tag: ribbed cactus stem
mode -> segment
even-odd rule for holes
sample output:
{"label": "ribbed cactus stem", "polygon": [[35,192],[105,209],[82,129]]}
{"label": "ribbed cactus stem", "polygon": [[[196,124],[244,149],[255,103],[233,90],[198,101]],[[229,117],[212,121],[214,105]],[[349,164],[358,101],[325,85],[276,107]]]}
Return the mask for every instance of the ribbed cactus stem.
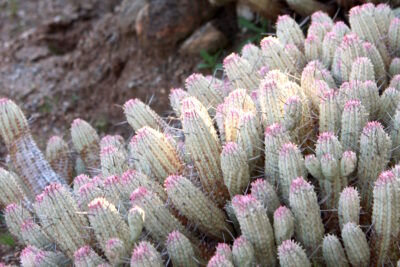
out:
{"label": "ribbed cactus stem", "polygon": [[307,177],[307,171],[304,164],[304,159],[299,149],[296,144],[288,142],[290,143],[283,144],[279,152],[279,165],[278,163],[279,169],[280,177],[278,182],[281,196],[284,202],[287,204],[289,203],[289,195],[291,184],[293,180],[300,176]]}
{"label": "ribbed cactus stem", "polygon": [[182,176],[169,176],[165,182],[165,189],[174,206],[187,218],[198,225],[199,229],[209,234],[222,240],[226,239],[230,239],[228,232],[232,231],[230,225],[226,223],[226,215],[210,200],[188,179]]}
{"label": "ribbed cactus stem", "polygon": [[105,262],[90,246],[86,245],[78,249],[74,254],[74,265],[77,267],[83,267],[100,266],[100,265],[105,263]]}
{"label": "ribbed cactus stem", "polygon": [[357,154],[352,151],[345,151],[342,155],[342,157],[340,161],[340,172],[343,178],[347,178],[349,176],[356,170],[357,164]]}
{"label": "ribbed cactus stem", "polygon": [[44,155],[39,149],[34,141],[29,128],[28,123],[21,109],[12,101],[3,97],[0,101],[0,134],[6,145],[10,155],[13,165],[32,195],[40,193],[48,184],[56,182],[65,183],[53,170],[50,165],[45,159]]}
{"label": "ribbed cactus stem", "polygon": [[100,156],[101,164],[102,175],[105,177],[113,175],[122,175],[129,167],[124,154],[116,148],[113,146],[107,146],[103,148],[102,148]]}
{"label": "ribbed cactus stem", "polygon": [[283,123],[284,127],[291,132],[292,135],[297,136],[297,134],[296,129],[300,126],[302,117],[302,102],[299,96],[293,96],[288,98],[284,104]]}
{"label": "ribbed cactus stem", "polygon": [[390,77],[392,77],[396,75],[400,74],[400,58],[398,57],[394,58],[393,58],[389,67],[389,73]]}
{"label": "ribbed cactus stem", "polygon": [[47,251],[41,250],[33,246],[29,246],[25,247],[20,256],[21,264],[24,267],[33,267],[33,266],[37,267],[58,266],[64,265],[69,262],[68,261],[62,253],[58,252]]}
{"label": "ribbed cactus stem", "polygon": [[306,58],[308,61],[317,60],[321,60],[322,56],[322,45],[320,39],[316,36],[312,34],[308,34],[306,39],[304,43],[304,51]]}
{"label": "ribbed cactus stem", "polygon": [[187,97],[191,96],[190,95],[188,92],[180,88],[175,88],[177,89],[171,89],[169,96],[170,104],[176,116],[179,117],[181,116],[181,101]]}
{"label": "ribbed cactus stem", "polygon": [[0,168],[0,206],[4,207],[12,203],[18,203],[24,200],[25,200],[25,195],[21,188],[18,184],[16,174],[9,172],[6,170],[2,168]]}
{"label": "ribbed cactus stem", "polygon": [[358,192],[355,188],[351,187],[346,187],[341,193],[338,204],[338,212],[340,227],[341,229],[345,223],[352,222],[356,224],[360,223],[359,222],[360,208],[360,199],[358,193]]}
{"label": "ribbed cactus stem", "polygon": [[265,137],[264,141],[265,145],[265,157],[269,160],[265,160],[265,174],[266,178],[272,186],[277,187],[279,180],[279,152],[283,144],[284,144],[290,141],[289,133],[284,128],[281,124],[276,124],[271,125],[266,128],[265,133]]}
{"label": "ribbed cactus stem", "polygon": [[139,238],[142,232],[144,225],[146,216],[144,210],[139,207],[135,206],[129,210],[128,217],[128,222],[130,235],[130,239],[131,243],[132,243],[136,242]]}
{"label": "ribbed cactus stem", "polygon": [[222,255],[217,255],[219,254],[215,255],[210,259],[210,260],[207,265],[207,267],[232,267],[234,266],[232,262],[227,259],[227,258]]}
{"label": "ribbed cactus stem", "polygon": [[114,147],[120,151],[124,151],[124,155],[126,151],[124,146],[125,142],[124,138],[122,136],[118,135],[107,135],[103,137],[100,142],[100,148],[102,149],[109,146],[113,146]]}
{"label": "ribbed cactus stem", "polygon": [[88,210],[88,204],[94,199],[103,195],[104,195],[104,193],[96,181],[98,179],[97,177],[94,181],[92,180],[85,184],[80,187],[77,194],[77,203],[78,203],[81,210],[86,211]]}
{"label": "ribbed cactus stem", "polygon": [[148,105],[147,105],[137,98],[126,101],[124,105],[124,113],[130,126],[136,131],[145,126],[151,127],[156,130],[161,130],[167,128],[166,124],[158,114]]}
{"label": "ribbed cactus stem", "polygon": [[[385,44],[387,41],[387,37],[389,26],[390,20],[395,17],[388,6],[390,14],[385,12],[388,17],[382,18],[382,14],[378,14],[384,11],[384,10],[376,8],[373,4],[365,4],[363,5],[354,7],[350,10],[349,15],[349,20],[352,31],[359,35],[363,39],[374,44],[378,48],[379,52],[383,59],[385,63],[385,65],[389,65],[390,61],[390,56],[387,48]],[[385,20],[389,20],[389,22],[386,26]]]}
{"label": "ribbed cactus stem", "polygon": [[111,238],[106,242],[105,247],[105,254],[106,256],[113,265],[117,265],[122,263],[124,260],[124,256],[128,255],[126,246],[130,244],[125,244],[121,239],[117,238]]}
{"label": "ribbed cactus stem", "polygon": [[195,251],[189,239],[178,231],[174,231],[169,234],[167,239],[166,244],[167,251],[173,265],[177,267],[194,267],[198,266]]}
{"label": "ribbed cactus stem", "polygon": [[358,80],[359,81],[365,81],[370,80],[374,81],[375,79],[374,67],[372,64],[371,60],[367,57],[360,57],[355,60],[352,65],[351,70],[350,76],[349,80],[352,81]]}
{"label": "ribbed cactus stem", "polygon": [[91,201],[88,206],[89,210],[88,216],[89,218],[90,224],[94,230],[96,238],[105,253],[107,250],[107,243],[109,239],[114,238],[118,238],[126,245],[128,250],[130,250],[129,245],[130,244],[129,240],[130,232],[128,226],[113,204],[109,203],[105,198],[99,197]]}
{"label": "ribbed cactus stem", "polygon": [[388,36],[388,47],[391,54],[395,56],[400,56],[400,19],[398,18],[393,18],[390,23],[389,30],[390,34]]}
{"label": "ribbed cactus stem", "polygon": [[154,176],[162,184],[167,176],[175,173],[179,173],[182,169],[183,165],[176,150],[170,143],[164,134],[152,128],[146,126],[137,130],[136,134],[132,139],[130,143],[130,150],[136,169],[148,175]]}
{"label": "ribbed cactus stem", "polygon": [[223,102],[223,97],[221,93],[214,88],[213,83],[201,74],[195,73],[188,77],[185,81],[185,86],[189,94],[197,98],[205,107],[209,109],[209,112],[211,116],[215,115],[215,110],[212,108],[217,106],[218,104]]}
{"label": "ribbed cactus stem", "polygon": [[75,119],[71,126],[71,131],[72,141],[75,149],[79,154],[86,166],[93,175],[98,172],[97,170],[100,166],[100,144],[99,146],[100,139],[95,129],[87,122],[81,119]]}
{"label": "ribbed cactus stem", "polygon": [[273,218],[273,223],[275,239],[276,243],[278,246],[284,241],[290,239],[294,236],[295,225],[294,224],[294,217],[292,212],[287,207],[283,206],[282,206],[275,210]]}
{"label": "ribbed cactus stem", "polygon": [[308,171],[312,176],[318,180],[321,188],[324,193],[325,187],[324,189],[325,183],[324,179],[325,179],[324,175],[322,171],[320,159],[318,159],[314,154],[310,154],[306,156],[305,157],[305,165]]}
{"label": "ribbed cactus stem", "polygon": [[367,55],[374,67],[375,78],[377,83],[380,86],[378,87],[385,86],[387,81],[387,76],[386,67],[382,57],[375,45],[372,44],[364,41],[363,45],[366,51]]}
{"label": "ribbed cactus stem", "polygon": [[267,127],[268,126],[274,123],[280,122],[282,119],[280,104],[277,100],[280,96],[279,93],[279,89],[277,81],[270,79],[265,79],[261,81],[259,89],[259,99],[262,115],[263,125]]}
{"label": "ribbed cactus stem", "polygon": [[318,204],[317,196],[312,185],[304,180],[301,176],[291,182],[290,193],[290,206],[294,215],[296,223],[296,237],[305,247],[308,253],[311,254],[318,255],[318,251],[324,235],[324,227],[322,222],[320,208]]}
{"label": "ribbed cactus stem", "polygon": [[239,222],[242,233],[251,243],[253,245],[255,253],[256,261],[261,266],[276,266],[276,253],[274,241],[273,230],[264,208],[260,202],[250,195],[242,196],[244,195],[237,195],[232,200],[232,205]]}
{"label": "ribbed cactus stem", "polygon": [[359,226],[352,222],[348,222],[343,226],[342,233],[342,237],[345,249],[349,262],[353,266],[369,266],[370,260],[370,251],[367,240],[366,236],[363,232]]}
{"label": "ribbed cactus stem", "polygon": [[200,110],[194,109],[187,110],[184,110],[182,118],[182,127],[185,134],[185,141],[189,153],[199,174],[199,177],[205,191],[211,194],[217,203],[223,205],[229,194],[227,188],[225,187],[220,166],[220,157],[221,147],[210,117]]}
{"label": "ribbed cactus stem", "polygon": [[130,199],[133,206],[137,206],[141,208],[145,213],[145,222],[144,226],[146,230],[150,233],[151,237],[153,238],[162,244],[164,244],[167,237],[169,233],[175,230],[179,230],[182,234],[183,233],[187,236],[187,232],[183,225],[176,219],[157,195],[144,187],[140,187],[131,193]]}
{"label": "ribbed cactus stem", "polygon": [[236,238],[233,244],[232,248],[233,262],[235,266],[252,267],[255,261],[255,257],[254,254],[255,254],[253,246],[247,239],[247,238],[243,236],[238,236],[240,237]]}
{"label": "ribbed cactus stem", "polygon": [[341,42],[341,38],[342,38],[339,34],[333,31],[327,33],[324,37],[322,44],[322,61],[327,68],[330,68],[336,51]]}
{"label": "ribbed cactus stem", "polygon": [[[336,133],[340,130],[341,116],[341,110],[339,106],[337,94],[334,90],[330,90],[328,91],[324,92],[320,100],[319,109],[319,133],[328,131]],[[323,83],[318,83],[322,86],[319,87],[324,87]]]}
{"label": "ribbed cactus stem", "polygon": [[340,102],[341,107],[344,108],[345,104],[350,100],[356,100],[360,101],[365,108],[369,116],[368,116],[370,120],[375,119],[379,113],[380,105],[379,90],[375,82],[369,80],[364,82],[358,81],[346,82],[342,84],[340,88],[338,97]]}
{"label": "ribbed cactus stem", "polygon": [[393,87],[387,87],[383,93],[380,98],[381,105],[379,118],[384,124],[385,125],[391,125],[392,119],[395,115],[398,103],[400,102],[400,91],[397,90]]}
{"label": "ribbed cactus stem", "polygon": [[[318,108],[319,102],[323,93],[331,88],[335,88],[336,86],[333,78],[329,70],[325,68],[321,62],[317,60],[313,61],[310,61],[304,69],[303,68],[301,79],[301,86],[304,90],[305,94],[310,98],[314,107]],[[321,81],[325,82],[326,88],[322,84],[321,86]]]}
{"label": "ribbed cactus stem", "polygon": [[81,174],[81,175],[76,176],[73,181],[73,191],[75,195],[77,195],[79,190],[81,186],[87,183],[91,180],[90,177],[85,174]]}
{"label": "ribbed cactus stem", "polygon": [[340,139],[342,144],[343,149],[347,150],[351,150],[357,152],[359,151],[359,140],[361,132],[368,120],[368,114],[365,108],[360,101],[356,100],[350,100],[346,102],[342,115]]}
{"label": "ribbed cactus stem", "polygon": [[46,157],[50,165],[57,174],[68,183],[71,183],[73,168],[73,164],[70,156],[70,152],[67,144],[61,137],[57,136],[53,136],[48,140],[46,148]]}
{"label": "ribbed cactus stem", "polygon": [[251,195],[257,199],[266,209],[268,214],[271,220],[273,217],[274,211],[280,206],[280,202],[274,188],[265,180],[260,178],[255,181],[251,183]]}
{"label": "ribbed cactus stem", "polygon": [[335,266],[344,267],[348,267],[349,265],[343,248],[338,238],[334,235],[329,234],[324,237],[322,247],[324,260],[328,267],[337,267]]}
{"label": "ribbed cactus stem", "polygon": [[242,58],[246,59],[250,64],[252,67],[253,65],[255,70],[260,70],[264,65],[264,59],[262,58],[262,54],[261,49],[257,46],[251,43],[247,43],[249,44],[244,45],[241,51]]}
{"label": "ribbed cactus stem", "polygon": [[362,44],[362,42],[357,35],[351,33],[344,36],[341,43],[334,54],[332,66],[332,73],[336,80],[340,83],[348,81],[350,77],[352,64],[358,57],[363,57],[367,56],[365,49]]}
{"label": "ribbed cactus stem", "polygon": [[278,246],[278,255],[280,266],[285,267],[311,267],[311,264],[303,248],[298,244],[294,241],[290,240],[285,240],[282,244]]}
{"label": "ribbed cactus stem", "polygon": [[296,21],[289,16],[287,15],[283,15],[278,17],[276,24],[276,34],[278,38],[282,43],[284,45],[288,44],[292,44],[302,51],[304,50],[304,39],[305,41],[304,35],[300,27],[296,22]]}
{"label": "ribbed cactus stem", "polygon": [[378,175],[384,170],[390,159],[391,141],[389,137],[384,131],[382,125],[378,122],[374,121],[372,122],[368,122],[364,128],[360,138],[360,152],[358,168],[358,185],[359,185],[362,203],[364,203],[363,207],[368,211],[372,205],[372,191],[373,183]]}
{"label": "ribbed cactus stem", "polygon": [[21,233],[21,227],[24,223],[27,220],[32,219],[32,216],[28,210],[23,206],[19,204],[14,203],[8,204],[4,210],[4,214],[5,222],[10,233],[17,237],[18,237],[19,240],[23,241],[23,237]]}
{"label": "ribbed cactus stem", "polygon": [[34,246],[38,248],[44,248],[48,247],[51,243],[49,236],[46,233],[43,228],[36,223],[35,223],[33,219],[26,219],[20,228],[21,235],[23,240],[25,244],[29,244]]}
{"label": "ribbed cactus stem", "polygon": [[251,171],[259,161],[261,156],[261,152],[263,152],[259,149],[263,146],[262,139],[262,127],[259,120],[258,116],[254,112],[248,111],[250,112],[244,112],[241,117],[239,122],[239,126],[237,142],[238,144],[243,150],[246,154],[250,169]]}
{"label": "ribbed cactus stem", "polygon": [[372,224],[375,230],[374,243],[374,252],[376,256],[375,261],[375,265],[383,265],[388,264],[391,260],[396,255],[397,248],[393,247],[393,245],[396,241],[400,230],[400,209],[397,203],[400,198],[399,192],[400,188],[400,183],[398,179],[392,171],[386,171],[381,173],[375,183],[373,191],[373,201]]}
{"label": "ribbed cactus stem", "polygon": [[223,65],[225,72],[232,83],[236,88],[246,88],[248,92],[250,92],[257,89],[258,87],[259,76],[256,68],[255,70],[252,65],[244,58],[234,53],[232,53],[226,57],[223,61]]}
{"label": "ribbed cactus stem", "polygon": [[252,112],[256,113],[257,111],[256,106],[251,97],[247,92],[245,89],[237,89],[229,93],[229,95],[225,98],[224,113],[227,114],[227,110],[228,111],[232,109],[236,109],[240,110],[244,112]]}
{"label": "ribbed cactus stem", "polygon": [[261,40],[261,43],[260,43],[262,51],[264,57],[267,61],[267,65],[272,69],[278,69],[282,71],[289,71],[292,75],[299,76],[299,71],[292,63],[291,59],[284,49],[284,46],[277,37],[268,36]]}
{"label": "ribbed cactus stem", "polygon": [[392,157],[394,160],[394,162],[398,162],[400,158],[400,107],[398,106],[394,115],[392,118],[391,123],[390,135],[392,142]]}
{"label": "ribbed cactus stem", "polygon": [[225,127],[225,134],[226,142],[235,142],[237,139],[240,119],[243,113],[244,112],[240,109],[232,108],[226,112],[225,117],[224,125]]}
{"label": "ribbed cactus stem", "polygon": [[68,257],[72,258],[75,251],[86,244],[90,240],[90,236],[88,226],[88,221],[85,215],[81,213],[76,202],[67,188],[59,184],[51,184],[45,188],[42,194],[36,196],[36,201],[34,204],[34,209],[40,220],[42,226],[48,234],[56,243],[61,250],[66,253]]}
{"label": "ribbed cactus stem", "polygon": [[242,148],[235,143],[231,142],[224,145],[221,155],[221,166],[224,182],[232,198],[237,194],[242,194],[246,189],[250,181],[250,175],[249,168],[246,155]]}
{"label": "ribbed cactus stem", "polygon": [[[307,63],[306,58],[302,51],[296,46],[292,44],[286,44],[285,47],[285,51],[293,61],[295,68],[299,70],[303,69],[306,64]],[[264,68],[267,68],[269,67],[265,67],[263,68],[265,69],[260,69],[260,71],[265,71],[267,70]],[[261,75],[262,78],[265,75]]]}
{"label": "ribbed cactus stem", "polygon": [[164,265],[162,261],[161,255],[159,253],[154,247],[153,245],[146,241],[142,241],[137,245],[133,251],[130,263],[132,265],[130,266],[152,267],[163,267]]}

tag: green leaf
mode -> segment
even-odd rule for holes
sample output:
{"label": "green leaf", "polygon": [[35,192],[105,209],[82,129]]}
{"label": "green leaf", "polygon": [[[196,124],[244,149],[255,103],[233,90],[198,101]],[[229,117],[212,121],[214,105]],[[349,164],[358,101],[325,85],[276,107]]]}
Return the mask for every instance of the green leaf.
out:
{"label": "green leaf", "polygon": [[14,239],[10,233],[4,233],[0,234],[0,244],[6,245],[12,247],[13,247],[17,244],[16,243]]}
{"label": "green leaf", "polygon": [[214,62],[214,58],[207,52],[205,50],[201,50],[200,53],[200,55],[203,59],[205,61],[208,63],[210,63]]}
{"label": "green leaf", "polygon": [[238,16],[238,22],[240,27],[247,28],[247,29],[257,33],[262,33],[266,31],[264,29],[259,27],[255,24],[243,17]]}
{"label": "green leaf", "polygon": [[209,69],[211,68],[210,64],[202,62],[200,63],[198,63],[196,67],[198,68],[196,69]]}

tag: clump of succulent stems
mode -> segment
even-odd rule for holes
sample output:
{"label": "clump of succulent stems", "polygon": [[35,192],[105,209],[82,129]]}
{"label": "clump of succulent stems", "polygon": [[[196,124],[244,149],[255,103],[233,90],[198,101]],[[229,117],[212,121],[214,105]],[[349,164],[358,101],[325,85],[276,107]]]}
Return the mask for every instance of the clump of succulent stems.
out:
{"label": "clump of succulent stems", "polygon": [[[0,99],[0,134],[11,159],[8,169],[0,168],[0,203],[8,229],[24,247],[20,258],[22,266],[158,266],[171,263],[175,266],[381,266],[395,265],[399,257],[398,238],[400,231],[400,148],[400,21],[388,5],[367,3],[350,9],[348,23],[333,19],[321,11],[314,13],[308,27],[301,26],[288,15],[278,17],[275,36],[266,36],[258,46],[248,43],[240,53],[229,54],[223,61],[224,74],[221,78],[194,73],[185,80],[184,88],[171,89],[170,102],[175,118],[170,121],[163,119],[148,105],[138,99],[128,100],[124,105],[124,114],[134,133],[129,141],[118,135],[100,136],[87,120],[75,119],[71,125],[72,142],[57,136],[49,139],[45,155],[39,150],[23,112],[11,99]],[[289,1],[292,6],[305,14],[310,12],[295,1]]]}

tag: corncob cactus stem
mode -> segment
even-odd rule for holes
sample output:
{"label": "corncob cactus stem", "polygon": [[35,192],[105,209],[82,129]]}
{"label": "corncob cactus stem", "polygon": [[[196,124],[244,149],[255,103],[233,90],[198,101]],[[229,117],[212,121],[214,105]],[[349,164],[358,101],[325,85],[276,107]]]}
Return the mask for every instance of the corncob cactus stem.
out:
{"label": "corncob cactus stem", "polygon": [[171,259],[173,266],[180,267],[194,267],[198,266],[198,260],[196,256],[195,250],[189,239],[182,234],[178,231],[172,231],[168,236],[166,243],[167,252]]}
{"label": "corncob cactus stem", "polygon": [[106,242],[105,249],[105,254],[106,256],[113,265],[117,265],[122,263],[124,258],[127,254],[127,250],[126,245],[121,239],[117,238],[111,238]]}
{"label": "corncob cactus stem", "polygon": [[253,246],[244,236],[238,236],[240,237],[236,238],[233,244],[232,248],[233,262],[235,266],[239,266],[248,267],[253,266],[255,259],[254,253],[255,254]]}
{"label": "corncob cactus stem", "polygon": [[291,183],[289,200],[291,208],[295,218],[296,226],[295,232],[298,239],[306,248],[309,254],[314,254],[314,256],[318,256],[318,251],[324,235],[324,227],[322,222],[320,208],[318,204],[317,196],[312,185],[304,180],[301,176]]}
{"label": "corncob cactus stem", "polygon": [[59,184],[51,184],[45,188],[42,194],[38,195],[34,204],[35,211],[40,220],[42,226],[51,238],[68,257],[72,258],[75,251],[86,244],[90,239],[90,235],[88,227],[88,221],[85,215],[80,212],[76,203],[68,189]]}
{"label": "corncob cactus stem", "polygon": [[73,191],[75,195],[77,195],[79,191],[80,187],[87,183],[91,180],[89,176],[85,174],[81,174],[81,175],[76,176],[73,181]]}
{"label": "corncob cactus stem", "polygon": [[144,226],[145,218],[145,212],[140,208],[135,206],[129,210],[128,217],[128,222],[130,234],[130,239],[131,243],[132,243],[136,242],[139,238],[142,232]]}
{"label": "corncob cactus stem", "polygon": [[232,197],[245,191],[250,181],[250,175],[249,168],[246,155],[242,148],[235,143],[230,142],[225,144],[221,154],[221,166],[224,182],[231,196]]}
{"label": "corncob cactus stem", "polygon": [[39,149],[34,141],[29,128],[28,123],[21,109],[12,101],[3,97],[0,101],[0,134],[4,141],[10,154],[13,165],[25,184],[28,188],[30,194],[38,194],[50,183],[59,183],[66,184],[64,180],[59,177],[53,170],[50,165],[45,159],[43,154]]}
{"label": "corncob cactus stem", "polygon": [[287,207],[283,206],[282,206],[275,210],[273,219],[273,225],[276,244],[279,246],[283,241],[290,239],[294,236],[295,225],[294,224],[294,217],[292,212]]}
{"label": "corncob cactus stem", "polygon": [[371,61],[368,57],[360,57],[355,60],[352,65],[349,80],[352,81],[357,81],[355,80],[361,81],[365,81],[370,80],[375,81],[375,77],[374,68]]}
{"label": "corncob cactus stem", "polygon": [[338,238],[334,235],[329,234],[324,237],[322,247],[324,260],[328,267],[333,267],[337,266],[344,267],[348,267],[349,265],[343,248]]}
{"label": "corncob cactus stem", "polygon": [[[329,90],[324,92],[320,100],[319,109],[319,133],[325,132],[329,132],[338,133],[340,129],[341,117],[341,110],[338,103],[338,99],[336,91],[333,90]],[[326,87],[326,83],[320,82],[316,82],[322,88]]]}
{"label": "corncob cactus stem", "polygon": [[227,239],[229,241],[230,237],[228,233],[234,231],[226,221],[227,219],[225,214],[210,200],[188,179],[182,176],[169,176],[165,182],[165,189],[174,206],[186,217],[193,222],[197,223],[200,230],[204,231],[206,233],[222,240]]}
{"label": "corncob cactus stem", "polygon": [[68,145],[61,137],[57,136],[52,136],[49,140],[46,147],[46,157],[50,165],[57,174],[69,184],[72,182],[73,163],[72,162]]}
{"label": "corncob cactus stem", "polygon": [[14,203],[8,204],[4,210],[4,215],[6,224],[10,233],[17,237],[18,237],[19,240],[23,241],[23,237],[20,230],[22,225],[23,225],[26,220],[32,219],[32,216],[30,212],[23,206],[19,204]]}
{"label": "corncob cactus stem", "polygon": [[250,242],[253,245],[255,254],[256,262],[262,266],[276,266],[276,253],[274,241],[273,230],[265,210],[260,202],[250,195],[237,195],[232,200],[232,205],[240,225],[242,233]]}
{"label": "corncob cactus stem", "polygon": [[18,184],[16,175],[10,172],[9,172],[2,168],[0,168],[0,206],[4,207],[12,203],[18,203],[24,200],[25,200],[25,195],[24,193]]}
{"label": "corncob cactus stem", "polygon": [[400,191],[400,183],[398,179],[392,171],[386,171],[381,173],[376,182],[373,191],[373,203],[372,224],[375,230],[374,243],[374,253],[376,253],[375,262],[376,265],[383,265],[390,262],[392,258],[396,255],[396,251],[391,245],[396,242],[400,227],[400,211],[397,204],[400,200],[399,189]]}
{"label": "corncob cactus stem", "polygon": [[24,243],[32,245],[40,249],[43,249],[49,246],[51,243],[49,236],[46,233],[42,227],[41,227],[30,218],[30,219],[25,220],[22,224],[20,228],[21,235],[24,242]]}
{"label": "corncob cactus stem", "polygon": [[[264,67],[264,61],[262,57],[262,53],[260,48],[252,43],[247,43],[249,44],[244,45],[241,51],[241,56],[249,62],[251,66],[254,66],[255,70],[262,70],[260,69]],[[259,72],[260,77],[262,77],[264,73]]]}
{"label": "corncob cactus stem", "polygon": [[100,139],[95,129],[87,122],[81,119],[75,119],[71,126],[71,131],[72,141],[76,151],[77,151],[85,164],[86,168],[88,169],[91,174],[97,174],[100,166],[100,143],[99,145]]}
{"label": "corncob cactus stem", "polygon": [[280,172],[279,186],[282,199],[287,205],[289,202],[289,197],[290,187],[293,180],[300,176],[307,177],[307,170],[306,170],[303,157],[298,147],[294,143],[290,143],[283,144],[279,152],[279,174]]}
{"label": "corncob cactus stem", "polygon": [[130,199],[132,206],[137,206],[141,208],[145,213],[145,218],[146,222],[144,225],[145,228],[155,240],[163,244],[165,243],[165,240],[170,232],[177,230],[184,234],[189,238],[191,237],[188,233],[184,227],[172,214],[165,205],[164,203],[154,192],[150,191],[144,187],[140,187],[131,193]]}
{"label": "corncob cactus stem", "polygon": [[86,245],[78,249],[74,254],[74,265],[77,267],[81,267],[100,266],[101,264],[105,264],[105,262],[90,246]]}
{"label": "corncob cactus stem", "polygon": [[280,206],[280,202],[276,192],[274,188],[265,180],[260,178],[255,181],[251,183],[251,195],[257,199],[264,207],[266,209],[270,219],[272,220],[273,218],[274,211]]}
{"label": "corncob cactus stem", "polygon": [[121,175],[126,171],[127,171],[129,167],[127,161],[126,162],[126,157],[123,153],[113,146],[106,146],[101,149],[100,157],[102,174],[105,178],[106,177],[113,175]]}
{"label": "corncob cactus stem", "polygon": [[186,144],[196,169],[198,171],[200,180],[205,191],[212,195],[212,196],[221,207],[229,197],[229,193],[224,183],[220,166],[220,157],[221,147],[215,130],[210,117],[200,108],[198,109],[194,108],[186,110],[187,109],[182,108],[183,113],[182,118],[182,126],[185,136]]}
{"label": "corncob cactus stem", "polygon": [[95,181],[89,181],[89,182],[81,186],[78,191],[77,198],[78,196],[77,203],[78,203],[81,210],[86,211],[88,210],[88,204],[93,200],[98,197],[100,197],[105,194],[104,193],[101,188],[97,185]]}
{"label": "corncob cactus stem", "polygon": [[338,213],[340,226],[341,230],[345,224],[349,222],[352,222],[358,225],[359,224],[360,204],[360,199],[358,193],[358,192],[355,188],[351,187],[347,187],[341,192],[338,204]]}
{"label": "corncob cactus stem", "polygon": [[190,96],[190,94],[186,91],[180,88],[174,88],[176,89],[171,89],[169,96],[170,104],[176,116],[179,117],[181,116],[181,101],[186,98]]}
{"label": "corncob cactus stem", "polygon": [[228,260],[225,256],[216,254],[218,255],[214,255],[210,260],[207,265],[207,267],[232,267],[234,266],[232,262]]}
{"label": "corncob cactus stem", "polygon": [[276,34],[278,38],[282,43],[283,45],[290,44],[296,45],[299,50],[303,51],[304,49],[304,39],[305,41],[304,35],[300,27],[296,22],[296,21],[289,16],[287,15],[282,15],[284,16],[279,16],[276,23]]}
{"label": "corncob cactus stem", "polygon": [[400,158],[400,106],[398,106],[394,115],[392,118],[391,123],[390,135],[392,142],[392,157],[394,162],[398,162]]}
{"label": "corncob cactus stem", "polygon": [[22,267],[34,267],[61,266],[67,266],[68,261],[63,254],[59,252],[45,251],[39,249],[33,246],[27,246],[21,253],[20,257],[21,259],[21,263]]}
{"label": "corncob cactus stem", "polygon": [[381,96],[381,106],[379,118],[386,126],[392,126],[391,123],[392,123],[392,119],[395,115],[398,103],[399,103],[400,99],[400,92],[393,87],[387,87]]}
{"label": "corncob cactus stem", "polygon": [[390,159],[391,141],[389,137],[384,131],[382,125],[378,122],[374,121],[366,124],[360,138],[360,152],[358,168],[358,185],[359,185],[362,203],[364,203],[363,207],[368,211],[372,205],[372,184],[380,173],[384,170]]}
{"label": "corncob cactus stem", "polygon": [[220,255],[224,257],[229,261],[232,262],[233,260],[232,250],[231,249],[229,245],[225,243],[219,243],[216,247],[215,255]]}
{"label": "corncob cactus stem", "polygon": [[[125,252],[130,250],[129,243],[130,245],[130,233],[129,228],[123,218],[118,212],[113,204],[109,203],[106,199],[100,197],[93,200],[88,204],[89,211],[88,215],[90,223],[94,230],[96,238],[103,250],[107,254],[108,245],[108,241],[113,238],[118,238],[121,242],[116,242],[118,247],[122,246],[126,246]],[[121,249],[116,249],[120,252]],[[110,257],[113,259],[115,257]],[[121,252],[124,254],[124,251]],[[118,228],[114,227],[118,226]]]}
{"label": "corncob cactus stem", "polygon": [[348,222],[343,226],[342,233],[342,237],[345,249],[349,262],[353,266],[369,266],[370,260],[370,251],[367,240],[365,235],[362,231],[359,226],[358,226],[352,222]]}
{"label": "corncob cactus stem", "polygon": [[392,77],[396,75],[400,74],[400,58],[396,57],[397,58],[393,58],[389,67],[389,75]]}
{"label": "corncob cactus stem", "polygon": [[167,129],[167,125],[158,114],[147,105],[137,98],[126,101],[124,105],[124,113],[130,126],[136,131],[145,126],[151,127],[156,130],[160,130]]}
{"label": "corncob cactus stem", "polygon": [[146,241],[142,241],[134,248],[131,259],[130,265],[133,267],[162,267],[165,265],[163,265],[161,256],[157,250],[150,243]]}
{"label": "corncob cactus stem", "polygon": [[285,240],[278,248],[278,255],[280,266],[285,267],[311,267],[311,264],[305,252],[301,246],[295,242],[291,240]]}

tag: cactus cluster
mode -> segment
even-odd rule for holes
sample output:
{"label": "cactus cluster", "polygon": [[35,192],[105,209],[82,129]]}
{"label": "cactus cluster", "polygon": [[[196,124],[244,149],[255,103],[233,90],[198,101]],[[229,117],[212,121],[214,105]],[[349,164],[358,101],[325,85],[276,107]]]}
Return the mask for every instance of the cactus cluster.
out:
{"label": "cactus cluster", "polygon": [[400,210],[400,90],[400,23],[389,6],[369,4],[353,7],[349,13],[349,25],[332,19],[321,11],[313,13],[307,32],[287,15],[278,18],[276,37],[264,37],[259,47],[248,43],[239,55],[234,53],[223,59],[224,74],[222,78],[194,74],[186,79],[185,88],[171,89],[170,102],[175,116],[171,121],[160,117],[149,106],[137,99],[127,101],[124,106],[125,117],[135,133],[128,143],[119,135],[99,136],[88,122],[77,118],[72,124],[70,133],[75,153],[71,153],[68,143],[60,137],[50,138],[45,155],[40,151],[30,132],[28,122],[19,107],[9,99],[0,99],[0,134],[12,159],[8,170],[0,169],[0,202],[8,229],[25,247],[21,254],[21,266],[67,266],[73,264],[79,267],[104,266],[162,266],[170,263],[174,266],[367,266],[395,265],[399,258]]}

